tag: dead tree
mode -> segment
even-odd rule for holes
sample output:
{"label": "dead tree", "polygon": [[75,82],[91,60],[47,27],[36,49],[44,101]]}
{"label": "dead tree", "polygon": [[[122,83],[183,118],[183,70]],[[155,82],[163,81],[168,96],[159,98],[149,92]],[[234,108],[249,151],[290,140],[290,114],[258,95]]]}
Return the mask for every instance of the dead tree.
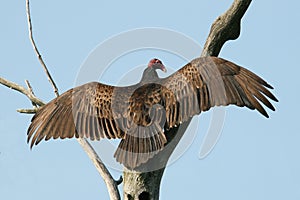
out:
{"label": "dead tree", "polygon": [[[168,159],[177,145],[190,122],[190,121],[184,123],[179,127],[172,129],[171,132],[172,138],[168,138],[171,144],[169,150],[157,155],[144,164],[136,171],[127,170],[125,169],[123,173],[124,180],[123,181],[124,193],[123,195],[125,200],[158,200],[159,198],[160,183],[168,161]],[[239,37],[241,26],[241,19],[251,3],[251,0],[234,0],[234,1],[230,8],[223,14],[218,17],[212,25],[211,29],[203,49],[201,56],[218,56],[219,52],[226,41],[236,39]],[[122,182],[122,178],[119,180],[114,180],[106,167],[87,140],[83,139],[78,139],[78,141],[89,157],[92,161],[105,182],[107,186],[109,194],[111,200],[117,200],[121,199],[118,188],[118,185]],[[35,96],[28,81],[26,81],[27,85],[27,88],[21,86],[17,84],[0,77],[0,83],[10,88],[20,92],[27,96],[34,106],[34,109],[21,109],[17,112],[24,113],[35,113],[38,106],[43,106],[45,103]],[[58,90],[40,54],[33,38],[33,34],[30,13],[29,0],[26,0],[27,17],[29,32],[29,37],[35,52],[46,74],[49,81],[53,88],[55,94],[58,96]],[[146,172],[145,168],[157,162],[161,164],[161,168],[155,171]]]}

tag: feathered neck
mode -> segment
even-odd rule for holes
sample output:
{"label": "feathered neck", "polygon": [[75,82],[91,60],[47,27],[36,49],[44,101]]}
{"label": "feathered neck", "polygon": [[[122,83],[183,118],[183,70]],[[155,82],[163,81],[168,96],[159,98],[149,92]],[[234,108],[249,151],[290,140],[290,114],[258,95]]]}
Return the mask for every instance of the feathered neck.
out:
{"label": "feathered neck", "polygon": [[144,70],[140,83],[146,84],[147,83],[152,83],[158,80],[159,80],[158,74],[157,74],[156,70],[150,67],[148,67]]}

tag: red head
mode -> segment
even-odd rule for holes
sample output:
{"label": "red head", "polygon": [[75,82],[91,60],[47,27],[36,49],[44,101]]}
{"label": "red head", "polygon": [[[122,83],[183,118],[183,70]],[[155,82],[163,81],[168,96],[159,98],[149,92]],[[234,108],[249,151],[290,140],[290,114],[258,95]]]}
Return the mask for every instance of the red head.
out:
{"label": "red head", "polygon": [[150,68],[163,70],[161,71],[166,72],[166,69],[161,60],[160,60],[156,58],[152,59],[151,59],[148,64],[149,69]]}

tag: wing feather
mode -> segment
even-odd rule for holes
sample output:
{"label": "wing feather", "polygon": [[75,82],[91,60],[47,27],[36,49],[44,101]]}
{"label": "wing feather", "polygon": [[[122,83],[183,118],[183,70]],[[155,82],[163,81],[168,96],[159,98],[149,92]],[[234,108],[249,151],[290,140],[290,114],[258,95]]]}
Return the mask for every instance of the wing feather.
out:
{"label": "wing feather", "polygon": [[[120,126],[122,125],[115,122],[117,114],[114,116],[111,108],[111,104],[114,87],[99,83],[93,82],[71,89],[39,109],[35,116],[33,118],[28,130],[28,143],[31,139],[31,148],[34,144],[38,144],[43,139],[49,140],[51,138],[55,139],[59,138],[84,137],[98,140],[103,137],[112,138],[116,138],[120,137],[121,133],[125,128]],[[123,117],[120,113],[119,118]],[[121,95],[126,96],[123,92]],[[127,119],[121,119],[125,121]]]}
{"label": "wing feather", "polygon": [[[206,57],[204,58],[198,58],[192,61],[170,76],[161,80],[160,83],[164,91],[169,93],[169,96],[174,96],[174,98],[168,98],[162,94],[163,100],[161,100],[165,105],[167,122],[168,128],[175,126],[197,114],[198,114],[202,111],[207,111],[212,107],[221,105],[225,106],[230,104],[257,110],[266,117],[269,116],[261,104],[262,103],[272,110],[275,110],[274,106],[269,102],[268,98],[274,101],[278,101],[276,98],[268,89],[272,89],[274,88],[261,78],[252,72],[229,61],[215,57]],[[173,113],[174,107],[170,106],[171,102],[173,106],[174,100],[175,99],[177,103],[176,106],[179,111],[178,113],[174,112]]]}

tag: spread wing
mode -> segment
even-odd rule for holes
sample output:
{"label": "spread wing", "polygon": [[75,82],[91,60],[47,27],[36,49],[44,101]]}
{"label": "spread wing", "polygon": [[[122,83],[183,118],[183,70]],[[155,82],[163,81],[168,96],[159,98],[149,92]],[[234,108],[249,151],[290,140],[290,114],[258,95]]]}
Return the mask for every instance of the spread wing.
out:
{"label": "spread wing", "polygon": [[[32,119],[28,131],[28,143],[31,138],[31,148],[34,144],[36,145],[43,139],[48,140],[51,138],[57,139],[71,138],[75,136],[76,138],[83,137],[89,138],[93,140],[103,138],[122,138],[124,135],[124,128],[117,125],[112,113],[111,104],[114,88],[114,87],[94,82],[92,82],[69,90],[39,109]],[[125,92],[119,95],[127,96]]]}
{"label": "spread wing", "polygon": [[28,140],[31,144],[30,146],[36,145],[45,138],[45,140],[61,138],[61,139],[74,137],[79,138],[89,138],[92,140],[100,140],[100,138],[106,138],[110,139],[117,138],[122,138],[119,148],[120,153],[117,157],[117,161],[122,163],[129,168],[133,168],[145,162],[162,148],[166,142],[160,122],[160,117],[155,120],[150,121],[150,115],[145,114],[143,102],[145,101],[146,95],[142,97],[139,95],[145,87],[140,88],[140,84],[126,87],[116,87],[94,82],[92,82],[69,90],[42,107],[37,112],[32,119],[28,131]]}
{"label": "spread wing", "polygon": [[269,116],[261,104],[262,103],[269,108],[274,111],[275,109],[268,99],[278,101],[274,95],[268,90],[273,88],[268,83],[258,76],[250,71],[231,62],[217,57],[205,57],[195,59],[170,76],[164,79],[161,79],[161,83],[164,93],[162,101],[165,105],[167,126],[169,128],[173,127],[201,112],[209,110],[212,106],[224,106],[232,104],[242,107],[245,106],[251,109],[256,109],[267,118]]}

